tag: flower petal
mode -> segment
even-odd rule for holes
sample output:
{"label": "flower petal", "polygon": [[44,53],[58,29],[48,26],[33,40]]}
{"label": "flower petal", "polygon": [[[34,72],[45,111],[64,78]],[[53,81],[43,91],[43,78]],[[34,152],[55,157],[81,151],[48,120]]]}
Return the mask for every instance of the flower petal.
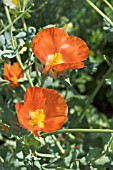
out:
{"label": "flower petal", "polygon": [[[20,124],[23,128],[28,129],[28,119],[29,115],[28,117],[26,116],[25,115],[23,111],[22,112],[23,108],[23,105],[22,104],[18,102],[17,104],[16,102],[16,110],[18,119]],[[25,111],[25,113],[26,113],[26,112]]]}
{"label": "flower petal", "polygon": [[53,53],[58,53],[60,49],[61,46],[65,40],[68,36],[68,35],[64,30],[54,27],[50,28],[48,28],[36,34],[37,35],[33,38],[32,43],[32,49],[34,53],[43,64],[46,64],[47,58],[48,60],[48,55],[55,54]]}
{"label": "flower petal", "polygon": [[41,129],[37,127],[39,126],[30,126],[28,125],[30,118],[29,114],[27,113],[29,112],[26,112],[27,107],[26,109],[22,104],[18,102],[17,104],[16,102],[16,111],[18,119],[19,122],[22,127],[29,130],[33,132],[37,137],[38,135],[39,134],[36,135],[36,131],[39,130]]}
{"label": "flower petal", "polygon": [[[17,115],[19,122],[22,127],[31,131],[37,136],[37,131],[48,132],[54,131],[61,128],[64,122],[66,121],[67,117],[68,108],[67,105],[64,100],[55,90],[51,89],[42,88],[38,87],[31,87],[27,89],[24,99],[24,105],[23,105],[20,103],[16,103],[16,109]],[[34,113],[32,114],[37,114],[37,109],[42,109],[44,114],[44,118],[43,122],[44,126],[40,127],[36,124],[30,125],[29,122],[31,119],[30,111],[32,113],[34,109]],[[34,118],[35,119],[36,116],[36,121],[34,120],[34,122],[35,122],[38,120],[38,119],[37,115],[34,115]]]}
{"label": "flower petal", "polygon": [[20,85],[19,84],[17,81],[18,79],[23,77],[23,74],[21,68],[20,68],[18,63],[16,62],[14,63],[12,64],[14,65],[12,65],[5,63],[4,66],[4,71],[3,75],[4,79],[10,81],[10,86],[14,87],[14,88]]}
{"label": "flower petal", "polygon": [[73,36],[69,36],[64,42],[64,43],[61,47],[60,52],[62,55],[64,63],[69,63],[80,62],[87,59],[89,51],[89,49],[85,42],[81,39],[77,37]]}
{"label": "flower petal", "polygon": [[43,132],[52,132],[61,128],[65,121],[66,121],[67,117],[65,116],[58,116],[60,117],[55,117],[47,119],[46,120],[45,127],[43,128]]}
{"label": "flower petal", "polygon": [[[49,69],[50,70],[51,69],[52,69],[58,72],[61,72],[68,69],[75,69],[84,68],[84,63],[83,62],[80,62],[76,63],[64,63],[53,66]],[[47,68],[46,67],[44,68],[42,73],[46,73],[48,70]]]}
{"label": "flower petal", "polygon": [[64,123],[66,121],[67,117],[68,108],[64,100],[55,90],[49,89],[44,89],[44,93],[46,97],[45,106],[44,108],[45,112],[45,125],[43,131],[45,132],[49,132],[55,130],[60,129]]}
{"label": "flower petal", "polygon": [[40,109],[42,106],[43,108],[43,106],[45,99],[43,92],[44,91],[39,89],[41,88],[37,87],[31,87],[33,88],[29,87],[31,88],[27,88],[24,98],[24,105],[27,109],[28,107],[29,112],[31,109],[31,111],[35,111],[36,109]]}

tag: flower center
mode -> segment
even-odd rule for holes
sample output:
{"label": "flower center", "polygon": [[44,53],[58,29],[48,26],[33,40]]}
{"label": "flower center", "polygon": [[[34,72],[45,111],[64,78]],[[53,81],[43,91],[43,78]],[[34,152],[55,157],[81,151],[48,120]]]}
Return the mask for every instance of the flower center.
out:
{"label": "flower center", "polygon": [[11,81],[15,84],[17,84],[17,81],[18,79],[16,75],[15,75],[11,77]]}
{"label": "flower center", "polygon": [[55,65],[63,63],[62,55],[59,53],[54,53],[56,54],[49,55],[49,59],[46,63],[46,65],[54,66]]}
{"label": "flower center", "polygon": [[12,0],[12,3],[16,5],[18,4],[18,0]]}
{"label": "flower center", "polygon": [[30,114],[31,120],[30,119],[28,125],[32,126],[37,125],[38,125],[39,128],[43,128],[44,126],[44,120],[45,116],[44,111],[43,109],[38,109],[34,111],[30,111],[29,114]]}

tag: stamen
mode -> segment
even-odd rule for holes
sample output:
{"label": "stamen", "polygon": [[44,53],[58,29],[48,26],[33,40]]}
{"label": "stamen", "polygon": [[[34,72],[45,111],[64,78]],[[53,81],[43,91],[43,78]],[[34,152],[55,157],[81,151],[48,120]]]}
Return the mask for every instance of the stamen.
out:
{"label": "stamen", "polygon": [[17,84],[17,81],[18,79],[16,75],[15,75],[11,77],[11,81],[15,84]]}
{"label": "stamen", "polygon": [[38,125],[39,128],[43,128],[44,126],[44,120],[45,116],[44,111],[43,109],[38,109],[34,111],[30,111],[29,114],[30,114],[31,120],[30,119],[28,125],[32,126],[37,125]]}
{"label": "stamen", "polygon": [[12,3],[16,5],[18,4],[18,0],[12,0]]}
{"label": "stamen", "polygon": [[54,66],[55,65],[63,63],[62,55],[59,53],[54,53],[56,54],[49,55],[49,59],[46,63],[46,65]]}

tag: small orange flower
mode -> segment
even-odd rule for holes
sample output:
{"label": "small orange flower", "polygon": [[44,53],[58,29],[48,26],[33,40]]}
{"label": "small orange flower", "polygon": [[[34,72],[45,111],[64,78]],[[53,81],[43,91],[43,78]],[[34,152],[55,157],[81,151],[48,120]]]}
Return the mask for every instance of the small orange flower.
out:
{"label": "small orange flower", "polygon": [[53,27],[52,28],[48,28],[36,34],[32,41],[32,49],[34,53],[37,57],[45,66],[43,73],[44,73],[52,69],[58,71],[56,72],[61,72],[67,69],[71,69],[82,68],[84,67],[84,65],[83,61],[87,59],[89,51],[89,49],[86,44],[83,40],[75,36],[68,36],[68,34],[63,30],[59,28]]}
{"label": "small orange flower", "polygon": [[18,63],[16,62],[17,63],[13,63],[13,65],[12,65],[5,63],[4,66],[4,71],[3,75],[4,79],[10,81],[10,84],[9,85],[15,88],[20,85],[19,84],[18,82],[17,82],[19,78],[22,78],[23,76],[22,70],[20,68]]}
{"label": "small orange flower", "polygon": [[67,105],[64,100],[55,90],[37,87],[31,87],[27,89],[24,98],[24,104],[23,106],[20,102],[16,103],[16,109],[17,115],[20,125],[24,128],[29,130],[35,134],[37,136],[38,136],[37,131],[47,132],[51,132],[60,129],[66,120],[67,118],[67,113],[68,109]]}

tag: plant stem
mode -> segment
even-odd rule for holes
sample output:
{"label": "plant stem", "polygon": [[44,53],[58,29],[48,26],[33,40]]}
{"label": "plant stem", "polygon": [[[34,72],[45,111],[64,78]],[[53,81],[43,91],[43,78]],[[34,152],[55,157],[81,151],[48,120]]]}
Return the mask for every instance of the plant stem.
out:
{"label": "plant stem", "polygon": [[52,137],[54,140],[56,144],[59,149],[60,153],[63,154],[65,153],[65,151],[62,147],[60,143],[55,136],[56,135],[52,135]]}
{"label": "plant stem", "polygon": [[60,158],[60,156],[57,156],[49,154],[45,154],[37,152],[35,152],[36,156],[40,157],[51,158]]}
{"label": "plant stem", "polygon": [[14,24],[27,12],[32,6],[31,6],[28,8],[21,14],[11,23],[4,28],[0,33],[1,34],[7,30],[9,27],[10,29],[10,26]]}
{"label": "plant stem", "polygon": [[94,98],[97,94],[103,84],[105,79],[106,79],[113,69],[113,62],[107,71],[104,75],[103,77],[95,89],[92,94],[89,98],[83,110],[80,115],[79,120],[80,122],[82,120],[85,114],[85,112],[90,103],[92,102]]}
{"label": "plant stem", "polygon": [[12,31],[13,25],[10,15],[8,8],[5,4],[4,7],[6,14],[7,19],[10,25],[10,32],[11,42],[14,50],[15,50],[14,39],[13,38]]}
{"label": "plant stem", "polygon": [[38,68],[36,64],[36,63],[35,61],[35,65],[36,75],[38,76],[36,76],[38,84],[39,87],[41,85],[39,73]]}
{"label": "plant stem", "polygon": [[42,74],[42,78],[40,87],[43,87],[46,79],[47,77],[47,72],[46,74]]}
{"label": "plant stem", "polygon": [[7,19],[10,25],[11,24],[12,26],[12,23],[11,18],[9,13],[8,8],[5,4],[4,7],[6,13]]}
{"label": "plant stem", "polygon": [[75,133],[79,132],[86,133],[113,133],[113,130],[111,129],[62,129],[54,132],[46,133],[41,134],[41,137],[45,137],[60,133]]}
{"label": "plant stem", "polygon": [[109,7],[113,12],[113,7],[107,0],[103,0]]}
{"label": "plant stem", "polygon": [[22,18],[22,22],[24,30],[27,31],[27,28],[26,23],[24,19],[25,18]]}
{"label": "plant stem", "polygon": [[[15,44],[17,43],[14,43],[13,34],[12,33],[12,29],[13,21],[12,23],[11,19],[8,8],[9,7],[5,6],[6,15],[9,23],[10,25],[10,34],[12,42],[13,49],[15,50],[16,49],[16,45]],[[22,70],[23,71],[24,71],[24,67],[21,60],[19,53],[17,56],[16,54],[16,58]],[[26,71],[26,76],[28,80],[30,85],[33,86],[33,84],[29,73],[27,72]]]}
{"label": "plant stem", "polygon": [[89,3],[89,5],[93,7],[106,21],[112,26],[113,26],[113,22],[103,13],[100,9],[89,0],[86,0],[87,3]]}
{"label": "plant stem", "polygon": [[[20,58],[18,54],[16,57],[16,58],[22,70],[23,71],[24,71],[24,67]],[[26,72],[26,76],[28,80],[30,85],[33,87],[33,84],[30,76],[28,72]]]}
{"label": "plant stem", "polygon": [[20,85],[24,92],[26,92],[26,89],[24,85],[22,84]]}

